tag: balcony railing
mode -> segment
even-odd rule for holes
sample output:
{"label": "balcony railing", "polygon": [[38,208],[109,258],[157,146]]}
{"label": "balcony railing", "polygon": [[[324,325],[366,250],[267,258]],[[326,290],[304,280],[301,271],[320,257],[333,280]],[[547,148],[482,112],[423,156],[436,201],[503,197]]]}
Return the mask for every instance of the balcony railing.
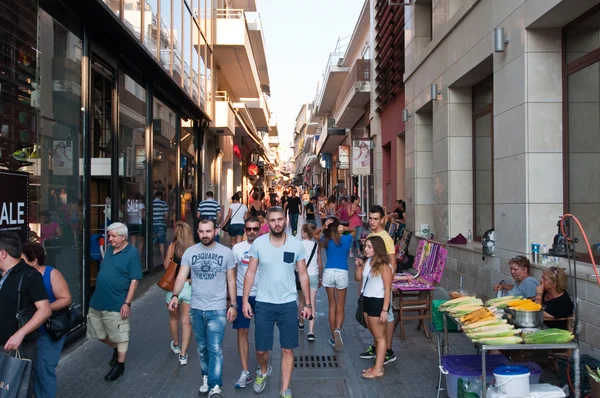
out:
{"label": "balcony railing", "polygon": [[227,91],[215,91],[215,100],[218,101],[223,101],[230,102],[230,100]]}
{"label": "balcony railing", "polygon": [[363,82],[370,82],[370,60],[366,59],[361,59],[356,61],[344,82],[343,86],[341,88],[332,113],[335,115],[337,111],[339,111],[344,102],[347,98],[351,91],[356,91],[356,83]]}
{"label": "balcony railing", "polygon": [[216,18],[219,19],[245,19],[244,9],[217,9],[216,12]]}

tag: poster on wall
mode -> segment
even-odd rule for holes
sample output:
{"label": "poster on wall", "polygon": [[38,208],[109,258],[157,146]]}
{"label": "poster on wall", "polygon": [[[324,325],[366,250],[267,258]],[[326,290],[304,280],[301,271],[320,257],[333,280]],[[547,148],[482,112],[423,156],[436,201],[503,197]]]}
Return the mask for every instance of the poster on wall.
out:
{"label": "poster on wall", "polygon": [[351,170],[353,175],[371,175],[371,140],[353,140],[352,155],[352,166]]}
{"label": "poster on wall", "polygon": [[338,149],[339,170],[348,170],[350,167],[350,146],[346,145],[341,145]]}
{"label": "poster on wall", "polygon": [[29,230],[28,221],[28,210],[29,202],[28,198],[29,190],[29,173],[0,170],[0,186],[11,188],[4,190],[0,204],[0,232],[15,232],[19,234],[22,242],[28,241]]}
{"label": "poster on wall", "polygon": [[52,146],[52,168],[54,175],[73,175],[73,160],[72,141],[58,140],[54,140]]}

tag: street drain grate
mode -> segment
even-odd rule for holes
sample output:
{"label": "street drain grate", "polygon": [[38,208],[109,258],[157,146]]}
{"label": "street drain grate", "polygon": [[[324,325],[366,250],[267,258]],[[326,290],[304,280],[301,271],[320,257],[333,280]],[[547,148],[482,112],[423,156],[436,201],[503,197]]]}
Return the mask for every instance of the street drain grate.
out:
{"label": "street drain grate", "polygon": [[339,368],[338,356],[334,355],[300,355],[294,357],[294,367],[297,368],[315,369],[320,368]]}

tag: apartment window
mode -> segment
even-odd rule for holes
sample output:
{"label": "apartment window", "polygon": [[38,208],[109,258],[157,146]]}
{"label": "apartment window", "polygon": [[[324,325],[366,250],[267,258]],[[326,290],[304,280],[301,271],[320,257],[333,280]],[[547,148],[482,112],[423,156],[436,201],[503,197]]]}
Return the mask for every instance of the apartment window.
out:
{"label": "apartment window", "polygon": [[[596,261],[600,260],[600,186],[597,181],[600,170],[600,50],[597,39],[600,28],[600,7],[597,6],[567,26],[563,33],[564,49],[563,72],[565,76],[563,89],[568,99],[563,102],[564,114],[563,122],[564,212],[574,214],[579,220],[588,237]],[[571,233],[582,242],[582,236],[578,228],[573,226]],[[590,261],[589,254],[580,252],[578,257],[585,261]],[[584,251],[584,247],[580,243],[579,250]]]}
{"label": "apartment window", "polygon": [[[433,24],[433,5],[432,0],[417,0],[414,5],[414,19],[415,37],[418,41],[417,44],[419,47],[423,47],[432,40]],[[420,39],[421,43],[418,43]]]}
{"label": "apartment window", "polygon": [[491,75],[473,87],[473,122],[472,127],[473,149],[473,234],[478,241],[487,230],[494,228],[494,192],[493,169],[493,79]]}

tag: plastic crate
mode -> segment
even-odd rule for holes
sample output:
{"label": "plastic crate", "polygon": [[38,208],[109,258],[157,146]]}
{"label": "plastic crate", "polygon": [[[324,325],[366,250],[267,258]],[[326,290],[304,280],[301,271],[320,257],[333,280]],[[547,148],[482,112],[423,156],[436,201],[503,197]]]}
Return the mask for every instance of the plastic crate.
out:
{"label": "plastic crate", "polygon": [[[586,365],[593,369],[600,367],[600,360],[594,358],[589,355],[585,354],[580,356],[580,378],[581,382],[580,391],[582,397],[585,397],[592,393],[592,386],[585,367]],[[557,361],[559,370],[558,374],[560,382],[560,386],[569,385],[569,389],[570,393],[569,397],[573,398],[575,396],[574,392],[571,388],[574,382],[574,361],[563,358],[557,358]]]}
{"label": "plastic crate", "polygon": [[[471,383],[481,379],[482,368],[480,355],[453,355],[442,357],[442,367],[449,373],[445,376],[447,392],[449,398],[458,398],[458,382],[460,378]],[[493,373],[494,369],[501,366],[514,365],[527,367],[530,372],[530,384],[538,384],[542,369],[536,364],[532,362],[520,363],[516,363],[510,362],[507,358],[502,355],[486,355],[486,383],[492,383],[494,378]]]}
{"label": "plastic crate", "polygon": [[[444,314],[439,311],[439,307],[448,300],[432,300],[432,320],[436,331],[443,331],[443,318]],[[458,330],[458,325],[451,320],[447,320],[447,326],[449,331],[454,331]]]}

